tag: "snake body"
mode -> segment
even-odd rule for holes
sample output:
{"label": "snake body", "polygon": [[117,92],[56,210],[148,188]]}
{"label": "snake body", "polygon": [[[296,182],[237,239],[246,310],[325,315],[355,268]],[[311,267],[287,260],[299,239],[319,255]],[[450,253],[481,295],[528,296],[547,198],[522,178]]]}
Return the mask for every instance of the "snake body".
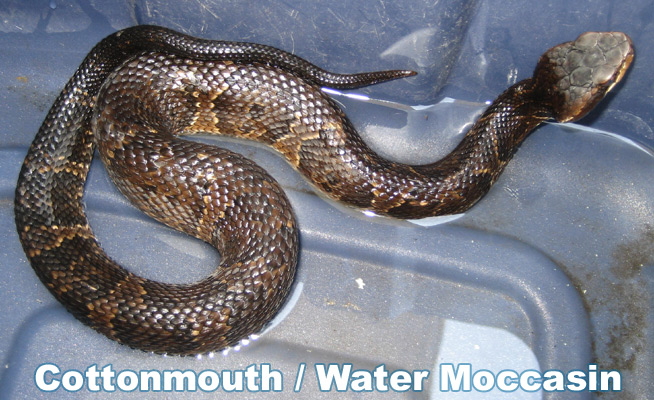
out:
{"label": "snake body", "polygon": [[[545,119],[576,120],[589,111],[623,75],[634,55],[630,39],[622,33],[588,33],[550,50],[541,58],[533,77],[511,87],[496,99],[449,155],[434,164],[411,166],[382,159],[363,142],[339,107],[319,89],[323,86],[348,89],[413,75],[412,71],[386,71],[347,75],[329,73],[290,53],[262,45],[197,39],[161,27],[137,26],[109,35],[92,50],[57,98],[29,149],[18,180],[15,202],[16,225],[23,248],[36,274],[60,302],[79,320],[118,342],[147,351],[183,355],[218,351],[260,330],[279,310],[292,284],[298,257],[298,227],[289,202],[278,183],[255,163],[231,151],[179,138],[196,133],[210,133],[251,139],[269,145],[283,155],[291,165],[328,196],[355,207],[398,218],[415,218],[461,212],[472,206],[490,188],[525,137]],[[113,182],[134,204],[159,221],[215,245],[221,255],[220,265],[210,276],[194,284],[164,284],[133,275],[110,259],[99,245],[87,221],[82,200],[85,182],[96,146]]]}

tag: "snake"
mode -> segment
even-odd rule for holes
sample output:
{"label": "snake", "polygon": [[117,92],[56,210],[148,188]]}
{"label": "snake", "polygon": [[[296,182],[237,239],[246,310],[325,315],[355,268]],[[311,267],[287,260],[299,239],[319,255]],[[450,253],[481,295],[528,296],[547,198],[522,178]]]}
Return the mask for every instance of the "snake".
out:
{"label": "snake", "polygon": [[[162,27],[141,25],[115,32],[96,44],[53,103],[28,151],[17,180],[14,205],[17,234],[34,272],[56,299],[78,320],[119,343],[148,352],[183,356],[214,352],[229,348],[265,328],[283,305],[294,280],[300,246],[297,220],[284,190],[262,167],[238,153],[183,137],[196,134],[213,134],[251,140],[271,147],[325,196],[352,207],[393,218],[419,218],[465,212],[487,193],[524,139],[545,120],[574,121],[586,115],[624,75],[635,55],[630,37],[620,32],[587,32],[575,40],[551,48],[540,58],[532,77],[516,83],[496,98],[449,154],[432,164],[408,165],[384,159],[367,146],[337,103],[321,88],[352,89],[414,75],[409,69],[348,74],[328,72],[291,53],[261,44],[200,39]],[[178,284],[149,280],[131,273],[106,255],[88,223],[83,199],[88,170],[97,151],[113,183],[135,206],[158,221],[213,245],[221,255],[218,267],[210,275],[194,283]]]}

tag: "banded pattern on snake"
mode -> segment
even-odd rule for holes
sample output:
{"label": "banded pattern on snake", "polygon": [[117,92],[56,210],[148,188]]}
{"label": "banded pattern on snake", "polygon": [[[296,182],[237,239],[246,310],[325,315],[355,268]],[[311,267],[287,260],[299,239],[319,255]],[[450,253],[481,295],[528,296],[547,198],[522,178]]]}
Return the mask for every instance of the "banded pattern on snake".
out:
{"label": "banded pattern on snake", "polygon": [[[415,218],[461,212],[469,208],[488,191],[523,140],[544,120],[572,121],[582,117],[621,79],[634,57],[630,39],[622,33],[586,33],[574,41],[554,47],[541,57],[533,77],[518,83],[498,97],[448,156],[432,164],[411,166],[383,160],[363,142],[338,105],[319,89],[323,86],[348,89],[413,75],[413,71],[387,71],[348,75],[329,73],[292,54],[262,45],[196,39],[161,27],[137,26],[108,36],[89,53],[51,108],[27,154],[16,188],[15,217],[21,242],[35,272],[52,293],[78,319],[114,340],[146,351],[184,355],[221,350],[262,329],[280,308],[292,284],[298,255],[298,227],[289,202],[277,182],[253,162],[231,151],[181,139],[184,134],[211,133],[255,140],[275,148],[288,162],[326,195],[355,207],[396,218]],[[214,245],[222,256],[215,273],[195,284],[165,284],[137,277],[112,261],[97,242],[87,221],[82,200],[86,177],[96,147],[114,183],[133,203],[153,218]]]}

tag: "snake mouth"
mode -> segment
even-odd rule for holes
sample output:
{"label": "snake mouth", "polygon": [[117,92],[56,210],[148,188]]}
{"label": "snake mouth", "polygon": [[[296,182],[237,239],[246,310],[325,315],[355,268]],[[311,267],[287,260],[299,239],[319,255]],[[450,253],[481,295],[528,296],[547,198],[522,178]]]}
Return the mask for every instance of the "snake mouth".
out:
{"label": "snake mouth", "polygon": [[630,38],[625,35],[628,41],[630,46],[629,46],[631,51],[626,55],[621,66],[618,70],[614,76],[610,81],[608,88],[606,90],[607,93],[612,90],[614,86],[622,80],[629,68],[633,61],[635,55],[633,50],[633,46]]}

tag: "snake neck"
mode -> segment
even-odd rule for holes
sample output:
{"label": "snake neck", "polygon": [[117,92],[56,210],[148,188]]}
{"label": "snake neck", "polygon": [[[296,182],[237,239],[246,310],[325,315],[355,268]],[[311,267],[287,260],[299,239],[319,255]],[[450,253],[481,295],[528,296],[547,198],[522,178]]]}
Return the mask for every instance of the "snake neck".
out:
{"label": "snake neck", "polygon": [[443,196],[442,201],[429,205],[430,213],[437,215],[463,212],[471,207],[488,192],[522,143],[533,130],[543,122],[552,118],[551,106],[545,102],[531,79],[527,79],[516,84],[508,89],[491,104],[468,132],[454,150],[443,159],[432,164],[422,167],[424,175],[430,177],[429,181],[434,187],[435,193],[449,193]]}
{"label": "snake neck", "polygon": [[[516,84],[507,90],[490,105],[453,151],[439,161],[425,165],[409,165],[391,162],[382,159],[361,143],[346,147],[359,149],[358,154],[347,154],[351,169],[346,180],[348,187],[356,186],[356,190],[337,188],[330,183],[327,188],[334,198],[378,214],[399,218],[420,218],[465,212],[488,192],[525,138],[542,122],[551,118],[552,112],[530,78]],[[311,171],[305,168],[304,174],[312,175]]]}

